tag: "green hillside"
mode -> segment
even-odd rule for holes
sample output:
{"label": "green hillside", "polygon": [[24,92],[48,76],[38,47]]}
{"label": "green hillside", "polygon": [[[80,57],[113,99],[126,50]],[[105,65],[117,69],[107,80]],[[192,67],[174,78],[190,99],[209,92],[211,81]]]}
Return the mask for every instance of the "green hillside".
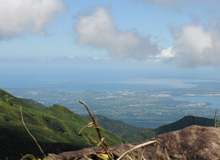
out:
{"label": "green hillside", "polygon": [[[0,154],[0,159],[5,159],[7,156],[9,160],[20,159],[22,155],[29,153],[38,156],[42,156],[32,138],[28,134],[25,129],[21,121],[20,112],[20,107],[23,107],[23,112],[24,120],[31,133],[35,136],[45,153],[59,153],[59,152],[76,150],[95,145],[94,139],[99,142],[95,129],[93,127],[87,128],[83,131],[82,136],[77,136],[80,129],[90,122],[90,121],[76,114],[64,107],[59,105],[54,105],[43,110],[36,107],[28,103],[24,99],[17,98],[10,94],[0,89]],[[120,144],[122,141],[120,137],[102,128],[102,134],[105,139],[109,145]]]}
{"label": "green hillside", "polygon": [[[160,134],[169,132],[174,131],[185,128],[186,127],[193,125],[206,126],[214,126],[214,120],[212,119],[200,117],[190,116],[186,116],[181,119],[175,122],[171,123],[167,125],[164,125],[154,129],[148,130],[150,131],[145,131],[138,133],[132,136],[136,136],[140,139],[136,139],[136,140],[141,141],[149,139],[154,137]],[[130,140],[133,140],[131,136],[126,137]],[[133,141],[136,142],[138,141]]]}
{"label": "green hillside", "polygon": [[30,104],[40,109],[43,109],[48,108],[46,106],[34,100],[30,99],[23,99],[25,98],[21,99],[25,101],[25,102]]}
{"label": "green hillside", "polygon": [[[79,130],[92,121],[88,116],[83,117],[60,105],[56,104],[50,107],[46,107],[36,101],[18,98],[0,89],[0,159],[6,159],[7,156],[9,160],[20,159],[22,155],[29,153],[38,156],[42,156],[33,140],[26,131],[21,121],[20,110],[21,106],[23,109],[24,120],[28,128],[38,141],[45,153],[57,153],[76,150],[96,145],[94,141],[100,142],[99,141],[94,127],[88,128],[82,131],[82,136],[78,135]],[[191,125],[210,126],[214,125],[213,119],[203,118],[201,117],[187,116],[173,123],[153,129],[144,128],[131,126],[120,121],[110,119],[100,115],[94,116],[101,128],[102,134],[109,145],[121,144],[123,142],[129,143],[133,142],[144,141],[162,133],[173,131],[187,127]]]}
{"label": "green hillside", "polygon": [[[99,115],[95,115],[95,119],[97,120],[98,124],[107,130],[117,134],[122,137],[123,140],[128,143],[137,142],[143,141],[154,137],[160,134],[164,133],[181,129],[192,125],[209,126],[214,126],[214,121],[213,119],[203,118],[204,117],[187,116],[173,123],[159,127],[154,129],[150,129],[138,127],[134,127],[124,123],[123,122],[107,118],[105,116]],[[89,119],[89,116],[84,116],[88,119]]]}
{"label": "green hillside", "polygon": [[[122,137],[123,141],[128,143],[131,142],[135,142],[143,140],[143,137],[138,135],[140,134],[138,133],[150,131],[151,129],[140,127],[134,127],[118,120],[116,120],[110,119],[102,115],[96,115],[94,116],[99,125],[107,130],[112,132],[115,133],[121,137]],[[83,116],[86,118],[90,120],[90,117],[88,116]],[[130,136],[131,135],[133,136]]]}
{"label": "green hillside", "polygon": [[173,123],[167,124],[169,125],[164,125],[155,129],[154,129],[157,135],[160,134],[172,131],[178,130],[192,125],[207,126],[214,126],[214,119],[212,119],[201,117],[189,116],[187,116]]}

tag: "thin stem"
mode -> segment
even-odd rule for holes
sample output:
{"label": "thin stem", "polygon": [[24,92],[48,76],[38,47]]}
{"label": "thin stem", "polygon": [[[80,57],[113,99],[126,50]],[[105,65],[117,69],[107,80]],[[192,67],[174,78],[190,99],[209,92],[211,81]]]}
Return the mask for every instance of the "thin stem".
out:
{"label": "thin stem", "polygon": [[117,160],[120,160],[132,151],[145,146],[156,143],[158,141],[150,141],[143,143],[139,145],[138,145],[131,149],[122,154]]}
{"label": "thin stem", "polygon": [[103,142],[105,138],[102,138],[102,139],[97,146],[100,146]]}
{"label": "thin stem", "polygon": [[90,122],[90,123],[86,125],[79,131],[78,135],[80,135],[83,130],[88,127],[92,127],[93,123],[94,122]]}
{"label": "thin stem", "polygon": [[217,121],[217,109],[216,107],[214,119],[215,127],[218,125],[216,125]]}
{"label": "thin stem", "polygon": [[44,157],[45,159],[46,157],[46,156],[43,151],[41,147],[35,138],[31,133],[27,127],[25,123],[23,118],[22,107],[20,107],[21,115],[21,119],[24,126],[29,135],[30,135],[37,145]]}
{"label": "thin stem", "polygon": [[169,160],[170,160],[170,158],[167,152],[167,149],[165,148],[166,159]]}
{"label": "thin stem", "polygon": [[[79,103],[84,105],[88,112],[92,120],[96,130],[99,138],[101,142],[103,138],[101,134],[101,131],[97,123],[94,118],[94,117],[91,112],[89,108],[85,102],[81,101],[79,101]],[[103,147],[106,152],[111,160],[112,158],[113,160],[113,154],[110,152],[106,143],[104,139],[103,141]]]}

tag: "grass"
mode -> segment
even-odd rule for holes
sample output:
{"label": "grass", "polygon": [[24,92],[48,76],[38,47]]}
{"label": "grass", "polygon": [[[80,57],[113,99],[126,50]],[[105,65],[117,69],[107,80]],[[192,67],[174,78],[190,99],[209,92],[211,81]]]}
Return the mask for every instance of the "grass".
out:
{"label": "grass", "polygon": [[[122,143],[122,139],[118,136],[100,127],[96,124],[95,120],[92,115],[91,117],[96,128],[85,128],[83,131],[83,136],[77,136],[82,127],[90,123],[88,119],[82,117],[74,113],[68,109],[62,106],[57,104],[47,108],[37,108],[38,105],[34,106],[35,102],[31,101],[27,101],[15,97],[0,89],[0,151],[1,149],[0,159],[4,159],[7,157],[11,160],[20,158],[28,153],[40,157],[41,153],[30,136],[25,130],[25,127],[22,125],[20,113],[20,108],[23,107],[23,116],[26,123],[27,127],[38,141],[39,145],[41,146],[45,153],[57,153],[71,150],[71,151],[93,146],[100,142],[103,144],[108,154],[108,146],[105,144],[113,145]],[[205,126],[213,126],[215,121],[205,118],[201,118],[189,116],[174,123],[151,130],[140,132],[136,132],[132,135],[124,135],[131,139],[140,138],[153,137],[158,134],[180,129],[193,124]],[[133,148],[130,152],[142,146],[142,144]],[[124,124],[117,122],[117,124],[123,128]],[[125,127],[129,130],[136,129],[128,126]],[[170,159],[165,148],[165,152],[167,155],[167,160]],[[98,138],[96,135],[96,130],[98,133]],[[103,134],[100,136],[100,131]],[[144,146],[149,144],[143,144]],[[127,153],[123,154],[127,156]]]}
{"label": "grass", "polygon": [[[94,128],[88,128],[83,131],[84,136],[80,137],[78,133],[81,128],[90,122],[90,121],[74,113],[68,109],[60,105],[54,105],[45,109],[40,109],[28,103],[22,99],[17,98],[6,92],[0,89],[0,151],[1,149],[0,159],[5,159],[7,156],[10,160],[16,159],[20,159],[21,155],[32,154],[36,156],[41,156],[39,150],[34,142],[25,130],[24,126],[22,125],[20,113],[20,106],[23,110],[23,116],[27,127],[33,135],[38,141],[45,153],[55,153],[73,150],[76,150],[97,145],[89,137],[93,138],[94,140],[99,141],[96,135],[96,132]],[[102,128],[101,129],[103,134],[108,144],[111,145],[120,144],[122,140],[120,137]]]}

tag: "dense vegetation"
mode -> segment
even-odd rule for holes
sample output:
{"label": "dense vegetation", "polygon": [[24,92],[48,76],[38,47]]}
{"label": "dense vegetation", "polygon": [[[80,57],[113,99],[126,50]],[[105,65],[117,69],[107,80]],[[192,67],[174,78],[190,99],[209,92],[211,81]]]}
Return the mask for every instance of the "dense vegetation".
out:
{"label": "dense vegetation", "polygon": [[[150,129],[138,127],[134,127],[124,123],[120,121],[110,119],[105,117],[101,115],[95,115],[95,119],[97,120],[98,124],[107,130],[117,134],[122,137],[123,140],[128,143],[137,142],[143,141],[154,137],[160,134],[169,132],[185,128],[186,127],[193,125],[208,126],[214,126],[214,121],[213,119],[203,118],[204,117],[187,116],[173,123],[159,127],[154,129]],[[89,118],[90,117],[86,116],[85,117],[89,119]]]}
{"label": "dense vegetation", "polygon": [[[39,102],[43,102],[46,106],[52,106],[54,103],[63,105],[76,113],[82,115],[86,115],[87,111],[78,103],[78,100],[82,100],[86,102],[94,113],[98,115],[104,115],[112,119],[116,119],[130,125],[137,127],[154,128],[174,122],[185,116],[192,115],[200,117],[213,118],[213,114],[215,111],[214,107],[218,107],[217,97],[220,92],[218,84],[212,84],[214,85],[195,83],[197,84],[192,84],[197,87],[170,89],[147,89],[139,90],[117,91],[102,91],[104,92],[96,91],[63,91],[56,89],[30,88],[10,89],[9,91],[15,95],[25,97],[36,100]],[[198,97],[205,97],[199,101]],[[175,100],[178,96],[181,100]],[[212,106],[210,106],[208,102],[212,102]],[[194,97],[195,101],[189,100]]]}
{"label": "dense vegetation", "polygon": [[[22,157],[20,156],[28,153],[33,154],[37,156],[42,156],[32,138],[29,136],[21,122],[20,107],[23,107],[23,112],[24,120],[31,133],[35,136],[45,153],[58,153],[60,152],[81,149],[85,147],[94,146],[95,144],[94,140],[99,141],[96,133],[94,128],[87,128],[83,131],[82,136],[79,136],[78,133],[80,129],[90,122],[86,119],[76,114],[64,107],[60,105],[54,105],[50,107],[44,109],[40,109],[35,106],[39,106],[39,104],[29,100],[25,100],[15,97],[8,93],[3,90],[0,90],[0,152],[0,159],[4,159],[8,156],[8,159],[18,159]],[[120,137],[104,129],[102,129],[103,136],[109,145],[120,144],[122,141]],[[41,104],[40,108],[44,108]]]}
{"label": "dense vegetation", "polygon": [[[0,159],[5,159],[6,157],[11,160],[21,158],[22,155],[29,153],[39,157],[42,156],[33,140],[26,131],[21,121],[20,110],[21,106],[23,109],[24,120],[31,133],[35,136],[45,153],[59,153],[65,151],[70,151],[92,146],[96,145],[94,141],[100,142],[99,141],[94,128],[87,128],[82,132],[82,136],[78,135],[79,130],[89,123],[92,120],[87,116],[83,117],[60,105],[56,104],[50,107],[47,107],[33,100],[17,98],[1,89],[0,90]],[[98,114],[95,118],[100,126],[102,127],[102,134],[106,141],[109,145],[120,144],[123,142],[127,143],[147,140],[159,134],[177,130],[192,125],[211,126],[215,125],[213,119],[190,116],[185,117],[176,122],[153,129],[144,128],[131,126],[120,121],[110,119]]]}
{"label": "dense vegetation", "polygon": [[30,104],[40,109],[46,109],[46,106],[40,103],[35,101],[36,100],[28,99],[22,99],[29,104]]}

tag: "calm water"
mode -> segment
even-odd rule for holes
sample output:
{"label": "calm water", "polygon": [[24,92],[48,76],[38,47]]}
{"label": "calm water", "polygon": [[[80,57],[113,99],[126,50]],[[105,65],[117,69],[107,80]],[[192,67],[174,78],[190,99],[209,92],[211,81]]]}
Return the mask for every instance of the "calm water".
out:
{"label": "calm water", "polygon": [[188,97],[172,97],[174,100],[187,101],[194,103],[209,103],[212,104],[208,107],[219,108],[220,108],[220,97],[210,96],[195,97],[191,97],[187,96]]}
{"label": "calm water", "polygon": [[184,80],[174,79],[151,79],[129,78],[116,78],[118,79],[102,80],[94,80],[90,79],[82,80],[61,80],[53,81],[49,80],[45,81],[33,80],[24,80],[10,81],[0,80],[0,88],[51,88],[58,91],[79,91],[83,90],[104,91],[119,91],[123,90],[144,89],[161,89],[168,88],[166,89],[173,88],[189,88],[193,86],[190,82]]}
{"label": "calm water", "polygon": [[[79,64],[72,62],[53,62],[49,63],[36,61],[33,62],[28,60],[24,62],[16,61],[12,63],[11,61],[0,61],[0,88],[51,88],[66,91],[78,91],[82,90],[105,91],[117,91],[121,90],[144,89],[152,89],[185,88],[193,87],[192,82],[209,81],[214,76],[208,76],[206,74],[219,75],[215,72],[207,70],[205,74],[201,74],[201,76],[195,75],[195,70],[179,70],[171,67],[154,65],[151,64],[147,65],[140,65],[127,63],[123,64],[122,63],[110,64],[102,63],[104,64],[88,63],[84,62]],[[201,71],[196,70],[197,74],[204,73],[204,69],[199,70]],[[208,80],[205,78],[207,77],[211,78]],[[217,77],[218,81],[220,77]]]}

